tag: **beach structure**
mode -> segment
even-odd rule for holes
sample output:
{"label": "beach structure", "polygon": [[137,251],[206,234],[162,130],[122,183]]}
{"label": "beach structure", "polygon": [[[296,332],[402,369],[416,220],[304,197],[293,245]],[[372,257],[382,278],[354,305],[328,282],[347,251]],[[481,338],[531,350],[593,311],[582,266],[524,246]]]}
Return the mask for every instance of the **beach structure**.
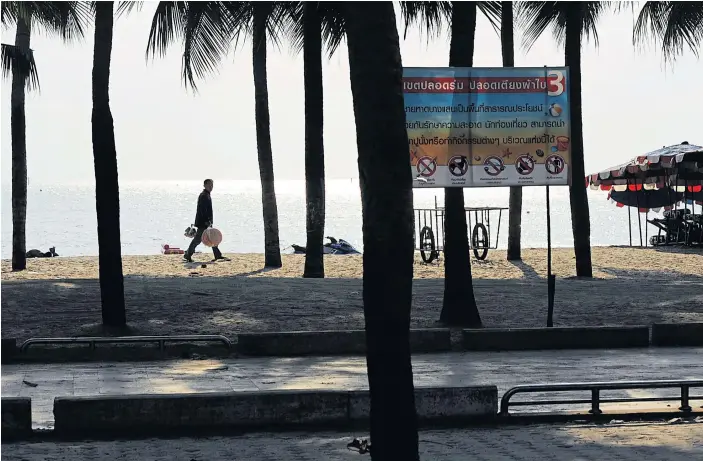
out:
{"label": "beach structure", "polygon": [[[502,215],[503,211],[508,211],[507,207],[464,207],[466,214],[470,248],[477,260],[486,260],[489,249],[497,249],[499,240]],[[415,249],[420,252],[422,260],[426,263],[431,263],[439,258],[440,253],[444,251],[445,233],[444,234],[445,207],[439,207],[435,196],[435,208],[414,208],[415,222]]]}
{"label": "beach structure", "polygon": [[[703,147],[684,142],[673,146],[666,146],[635,158],[628,162],[588,176],[585,184],[592,189],[608,191],[608,198],[621,207],[628,207],[628,217],[632,208],[645,215],[645,221],[651,224],[658,229],[658,234],[648,239],[646,226],[644,244],[660,245],[681,244],[690,246],[703,244]],[[651,211],[658,212],[663,210],[664,218],[655,217],[650,220],[647,214]],[[643,243],[641,219],[638,213],[638,221],[641,247]]]}

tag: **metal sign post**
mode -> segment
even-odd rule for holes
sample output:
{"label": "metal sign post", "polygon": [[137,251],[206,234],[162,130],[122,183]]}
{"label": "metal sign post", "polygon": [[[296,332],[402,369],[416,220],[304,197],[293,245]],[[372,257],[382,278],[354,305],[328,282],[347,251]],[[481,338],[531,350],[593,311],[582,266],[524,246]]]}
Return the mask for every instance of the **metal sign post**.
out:
{"label": "metal sign post", "polygon": [[555,297],[555,277],[552,273],[552,259],[551,236],[551,224],[550,201],[550,189],[548,184],[546,187],[546,201],[547,223],[547,269],[548,291],[548,306],[547,327],[553,327],[554,295]]}

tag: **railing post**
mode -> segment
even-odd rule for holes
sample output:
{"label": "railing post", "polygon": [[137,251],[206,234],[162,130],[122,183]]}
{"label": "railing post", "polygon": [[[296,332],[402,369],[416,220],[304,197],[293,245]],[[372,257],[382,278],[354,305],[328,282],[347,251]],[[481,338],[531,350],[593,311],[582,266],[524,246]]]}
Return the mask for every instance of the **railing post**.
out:
{"label": "railing post", "polygon": [[590,411],[589,409],[589,413],[596,415],[601,414],[602,412],[599,407],[600,401],[599,389],[592,389],[591,391],[592,397],[591,395],[592,403],[591,401],[592,407]]}
{"label": "railing post", "polygon": [[678,409],[684,412],[690,412],[693,410],[692,409],[689,403],[689,387],[685,385],[681,385],[681,407]]}

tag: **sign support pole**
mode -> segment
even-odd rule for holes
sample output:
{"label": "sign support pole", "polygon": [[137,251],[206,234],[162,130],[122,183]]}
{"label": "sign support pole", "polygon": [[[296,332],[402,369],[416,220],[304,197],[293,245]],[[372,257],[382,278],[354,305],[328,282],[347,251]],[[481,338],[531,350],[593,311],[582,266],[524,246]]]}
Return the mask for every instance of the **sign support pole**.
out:
{"label": "sign support pole", "polygon": [[547,266],[548,288],[548,308],[547,327],[553,327],[553,314],[554,308],[555,286],[555,277],[552,273],[552,258],[551,235],[550,189],[549,184],[546,187],[546,201],[547,223]]}
{"label": "sign support pole", "polygon": [[[552,259],[551,236],[551,218],[550,187],[548,181],[546,187],[546,203],[547,243],[547,277],[548,299],[547,327],[553,327],[554,300],[555,290],[555,277],[552,273]],[[546,86],[545,91],[545,109],[548,110],[549,104],[548,73],[548,68],[545,64],[544,69],[544,81]],[[547,140],[545,144],[545,152],[550,152],[549,133],[548,124],[545,133]],[[548,114],[545,112],[545,119],[548,119]]]}

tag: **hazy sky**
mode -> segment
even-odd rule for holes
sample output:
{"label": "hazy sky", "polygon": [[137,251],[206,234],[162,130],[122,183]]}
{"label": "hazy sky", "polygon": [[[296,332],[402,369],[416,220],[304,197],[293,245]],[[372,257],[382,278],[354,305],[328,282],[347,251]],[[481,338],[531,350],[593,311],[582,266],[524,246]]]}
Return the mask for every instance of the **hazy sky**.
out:
{"label": "hazy sky", "polygon": [[[130,180],[254,179],[258,179],[250,41],[224,60],[219,73],[200,83],[199,94],[185,89],[180,76],[180,43],[173,47],[169,56],[146,63],[144,53],[155,3],[146,3],[141,11],[118,19],[115,27],[110,94],[116,134],[120,180]],[[586,166],[587,173],[619,163],[641,153],[685,140],[702,144],[700,107],[703,99],[703,63],[688,52],[671,67],[665,67],[660,52],[652,46],[635,50],[631,40],[633,15],[629,12],[605,17],[600,24],[600,48],[588,43],[583,52],[583,99]],[[82,42],[66,45],[56,38],[37,33],[31,39],[40,74],[41,92],[30,94],[27,100],[27,143],[29,184],[94,182],[91,137],[91,81],[93,34],[92,28]],[[293,56],[289,48],[270,49],[268,65],[271,125],[276,179],[302,179],[304,175],[304,121],[302,56]],[[346,43],[324,67],[325,151],[328,178],[357,177],[355,129],[349,81]],[[407,66],[447,66],[448,40],[446,35],[429,42],[414,29],[404,41],[400,29],[403,64]],[[516,66],[564,65],[563,54],[548,31],[527,55],[520,46],[516,55]],[[475,66],[501,66],[500,39],[485,19],[479,18],[476,36]],[[10,79],[2,79],[2,185],[9,185],[11,176]],[[2,31],[2,43],[14,43],[14,29]]]}

